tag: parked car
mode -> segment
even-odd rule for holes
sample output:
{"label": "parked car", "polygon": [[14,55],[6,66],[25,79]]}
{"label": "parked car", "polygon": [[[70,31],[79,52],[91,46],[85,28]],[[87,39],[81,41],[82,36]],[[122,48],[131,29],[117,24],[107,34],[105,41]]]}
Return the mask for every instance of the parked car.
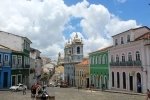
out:
{"label": "parked car", "polygon": [[68,87],[68,86],[67,82],[63,82],[60,84],[60,88],[63,87]]}
{"label": "parked car", "polygon": [[12,91],[22,91],[24,88],[24,86],[26,90],[27,88],[27,86],[22,84],[18,84],[14,86],[11,86],[9,89]]}

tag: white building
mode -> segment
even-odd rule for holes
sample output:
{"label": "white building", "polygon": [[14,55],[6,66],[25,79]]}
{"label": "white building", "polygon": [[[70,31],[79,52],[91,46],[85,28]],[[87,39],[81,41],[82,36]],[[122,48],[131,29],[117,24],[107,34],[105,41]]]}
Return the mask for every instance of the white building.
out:
{"label": "white building", "polygon": [[[39,50],[32,48],[30,48],[30,81],[29,79],[30,86],[33,85],[33,84],[38,82],[39,84],[40,77],[42,73],[42,60],[40,56],[40,52],[41,53]],[[32,70],[34,70],[33,74],[32,72],[31,69]]]}
{"label": "white building", "polygon": [[74,64],[76,64],[80,62],[82,62],[83,58],[83,46],[82,37],[80,40],[77,34],[76,35],[72,41],[69,40],[66,44],[64,50],[64,72],[65,82],[67,82],[69,86],[75,86],[75,68]]}

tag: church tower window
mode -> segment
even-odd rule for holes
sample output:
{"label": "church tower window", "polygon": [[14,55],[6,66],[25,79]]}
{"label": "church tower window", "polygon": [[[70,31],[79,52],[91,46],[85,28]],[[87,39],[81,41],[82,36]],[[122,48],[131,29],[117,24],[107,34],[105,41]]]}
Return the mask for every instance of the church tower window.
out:
{"label": "church tower window", "polygon": [[80,47],[77,47],[77,54],[80,54]]}

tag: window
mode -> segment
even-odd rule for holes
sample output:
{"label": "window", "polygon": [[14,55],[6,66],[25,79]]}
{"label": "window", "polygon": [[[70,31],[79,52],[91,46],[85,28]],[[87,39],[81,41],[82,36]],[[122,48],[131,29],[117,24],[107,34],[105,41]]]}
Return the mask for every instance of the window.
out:
{"label": "window", "polygon": [[99,62],[99,60],[97,55],[97,64],[99,64],[98,60]]}
{"label": "window", "polygon": [[2,54],[0,54],[0,62],[2,62]]}
{"label": "window", "polygon": [[103,57],[101,55],[101,64],[103,64]]}
{"label": "window", "polygon": [[99,64],[101,64],[101,56],[99,56]]}
{"label": "window", "polygon": [[128,54],[128,61],[132,61],[132,56],[130,51]]}
{"label": "window", "polygon": [[4,57],[4,61],[8,62],[9,60],[9,55],[5,55]]}
{"label": "window", "polygon": [[71,55],[71,50],[69,52]]}
{"label": "window", "polygon": [[73,53],[73,47],[72,49],[72,55]]}
{"label": "window", "polygon": [[116,58],[116,62],[119,62],[119,55],[117,53]]}
{"label": "window", "polygon": [[130,35],[127,35],[127,42],[130,42]]}
{"label": "window", "polygon": [[18,65],[22,65],[22,56],[18,56]]}
{"label": "window", "polygon": [[120,79],[119,72],[117,72],[117,88],[120,88]]}
{"label": "window", "polygon": [[77,54],[80,54],[80,47],[77,47]]}
{"label": "window", "polygon": [[114,62],[113,57],[113,55],[111,55],[111,62]]}
{"label": "window", "polygon": [[136,51],[136,61],[140,61],[140,55],[139,51]]}
{"label": "window", "polygon": [[125,54],[122,54],[122,62],[125,62]]}
{"label": "window", "polygon": [[121,37],[121,44],[124,44],[123,37]]}
{"label": "window", "polygon": [[116,38],[115,41],[115,45],[118,45],[117,40]]}
{"label": "window", "polygon": [[13,55],[12,58],[12,65],[16,65],[17,63],[17,56]]}
{"label": "window", "polygon": [[126,73],[124,71],[122,75],[123,79],[123,89],[126,89]]}
{"label": "window", "polygon": [[108,57],[104,56],[104,60],[103,64],[106,64],[107,62],[107,58]]}
{"label": "window", "polygon": [[112,87],[114,87],[114,72],[112,72]]}
{"label": "window", "polygon": [[92,64],[94,64],[94,58],[93,56],[93,60]]}

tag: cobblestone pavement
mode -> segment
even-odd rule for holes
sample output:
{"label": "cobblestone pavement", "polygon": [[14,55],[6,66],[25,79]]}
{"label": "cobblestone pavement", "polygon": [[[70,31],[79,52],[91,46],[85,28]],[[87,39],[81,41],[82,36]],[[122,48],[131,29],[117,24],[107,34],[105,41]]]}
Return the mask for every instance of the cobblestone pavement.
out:
{"label": "cobblestone pavement", "polygon": [[[116,93],[103,92],[99,91],[95,91],[91,92],[90,90],[80,90],[71,88],[67,88],[51,87],[47,87],[47,93],[48,91],[49,95],[53,95],[55,96],[55,100],[145,100],[146,98],[145,96],[135,95],[124,94]],[[31,96],[31,94],[30,90],[28,90],[26,95],[22,95],[22,92],[21,91],[19,92],[1,91],[0,92],[0,100],[32,100],[30,96]]]}

